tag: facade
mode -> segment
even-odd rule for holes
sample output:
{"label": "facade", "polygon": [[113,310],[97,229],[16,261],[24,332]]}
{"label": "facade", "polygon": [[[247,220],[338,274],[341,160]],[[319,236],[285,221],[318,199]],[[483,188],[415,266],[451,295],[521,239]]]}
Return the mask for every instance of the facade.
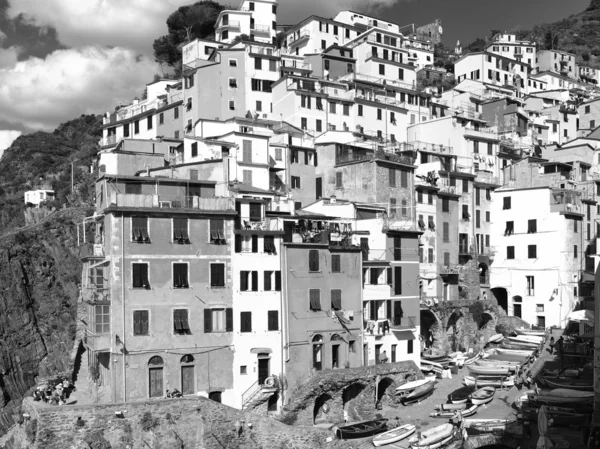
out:
{"label": "facade", "polygon": [[527,64],[518,60],[502,56],[486,51],[467,54],[455,61],[455,75],[457,82],[467,79],[480,81],[501,86],[510,86],[515,88],[519,92],[525,93],[528,85],[528,80],[530,69]]}
{"label": "facade", "polygon": [[38,207],[45,202],[54,200],[55,194],[53,190],[32,190],[30,191],[26,191],[24,195],[24,200],[26,205],[29,204]]}
{"label": "facade", "polygon": [[540,72],[548,71],[560,74],[573,79],[577,79],[579,74],[578,68],[575,61],[576,57],[574,54],[559,50],[540,50],[537,54],[537,66]]}
{"label": "facade", "polygon": [[536,57],[537,49],[537,45],[535,42],[520,40],[517,39],[515,34],[507,33],[498,33],[492,38],[492,42],[487,46],[486,51],[508,58],[522,61],[533,69],[537,68],[537,61]]}
{"label": "facade", "polygon": [[578,106],[579,123],[578,127],[578,131],[583,132],[583,134],[588,134],[595,130],[596,128],[600,126],[600,97],[583,103]]}
{"label": "facade", "polygon": [[278,4],[277,0],[243,0],[237,10],[225,10],[221,11],[216,21],[215,29],[216,41],[226,43],[231,43],[234,39],[243,35],[249,36],[259,42],[263,42],[272,43],[276,35],[277,23],[277,10]]}

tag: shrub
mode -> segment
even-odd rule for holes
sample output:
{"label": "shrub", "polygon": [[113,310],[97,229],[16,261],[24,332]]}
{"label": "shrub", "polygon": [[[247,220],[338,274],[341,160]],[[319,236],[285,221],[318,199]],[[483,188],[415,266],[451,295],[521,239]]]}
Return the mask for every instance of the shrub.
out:
{"label": "shrub", "polygon": [[141,425],[143,431],[147,432],[152,430],[153,429],[158,426],[159,422],[159,418],[154,418],[150,412],[145,412],[140,421],[140,425]]}
{"label": "shrub", "polygon": [[27,422],[25,430],[27,441],[31,443],[35,442],[37,434],[37,419],[33,419],[33,420]]}

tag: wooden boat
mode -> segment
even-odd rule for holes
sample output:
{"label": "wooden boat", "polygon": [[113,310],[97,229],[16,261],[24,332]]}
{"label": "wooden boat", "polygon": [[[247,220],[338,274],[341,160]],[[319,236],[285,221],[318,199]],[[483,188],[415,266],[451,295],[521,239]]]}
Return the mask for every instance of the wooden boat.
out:
{"label": "wooden boat", "polygon": [[480,375],[509,375],[510,371],[507,367],[497,366],[492,365],[490,366],[481,366],[472,364],[474,365],[468,365],[468,369],[471,374]]}
{"label": "wooden boat", "polygon": [[537,394],[529,394],[528,399],[530,403],[537,403],[551,405],[588,405],[594,402],[594,393],[567,389],[563,388],[559,388],[550,391]]}
{"label": "wooden boat", "polygon": [[461,404],[466,403],[469,398],[470,394],[475,391],[474,387],[466,386],[458,389],[454,391],[448,395],[448,399],[451,403],[456,404]]}
{"label": "wooden boat", "polygon": [[493,348],[495,349],[489,351],[487,351],[491,353],[493,351],[497,354],[502,355],[512,355],[519,356],[530,357],[532,356],[534,351],[528,350],[509,349],[507,348]]}
{"label": "wooden boat", "polygon": [[475,418],[472,418],[463,420],[464,426],[467,430],[468,428],[475,429],[482,431],[487,431],[504,430],[508,427],[513,425],[517,423],[517,419],[513,419]]}
{"label": "wooden boat", "polygon": [[382,432],[385,428],[387,419],[376,419],[376,420],[361,422],[336,428],[336,435],[338,439],[354,439],[372,436]]}
{"label": "wooden boat", "polygon": [[469,407],[462,410],[438,410],[429,414],[430,417],[447,418],[452,418],[456,416],[459,411],[463,418],[474,415],[476,413],[479,406],[472,403]]}
{"label": "wooden boat", "polygon": [[503,342],[499,347],[499,348],[516,350],[525,350],[533,353],[533,355],[536,355],[536,353],[539,349],[538,345],[534,347],[528,344],[507,343]]}
{"label": "wooden boat", "polygon": [[469,358],[464,361],[464,365],[470,365],[474,363],[475,361],[479,360],[482,356],[482,352],[480,352],[478,353],[470,358]]}
{"label": "wooden boat", "polygon": [[465,386],[476,387],[482,387],[505,388],[512,388],[514,385],[514,376],[465,376],[463,379],[463,383]]}
{"label": "wooden boat", "polygon": [[508,337],[508,339],[510,343],[508,344],[514,344],[525,347],[529,348],[536,349],[540,346],[540,343],[526,340],[523,340],[518,337]]}
{"label": "wooden boat", "polygon": [[411,392],[402,398],[403,405],[407,405],[422,401],[432,394],[434,390],[435,382],[428,382],[416,388]]}
{"label": "wooden boat", "polygon": [[488,340],[488,343],[497,343],[501,342],[504,338],[505,337],[501,334],[494,334],[496,335],[492,335]]}
{"label": "wooden boat", "polygon": [[444,365],[441,364],[433,361],[422,359],[421,360],[421,365],[427,366],[431,366],[434,370],[436,369],[440,370],[440,371],[444,369]]}
{"label": "wooden boat", "polygon": [[496,360],[482,359],[475,362],[474,366],[491,367],[506,368],[510,372],[514,372],[518,370],[521,364],[517,362],[512,362]]}
{"label": "wooden boat", "polygon": [[486,404],[492,401],[495,393],[495,388],[491,387],[484,387],[477,390],[470,395],[470,399],[473,404],[478,405]]}
{"label": "wooden boat", "polygon": [[545,338],[543,336],[523,335],[518,335],[514,337],[509,337],[509,340],[528,343],[538,344],[538,345],[544,342]]}
{"label": "wooden boat", "polygon": [[411,424],[406,424],[391,430],[385,432],[378,435],[373,438],[373,444],[376,448],[382,446],[403,440],[414,433],[416,429],[415,425]]}
{"label": "wooden boat", "polygon": [[576,381],[575,379],[566,377],[568,378],[549,378],[545,379],[547,386],[554,389],[567,388],[572,390],[587,391],[594,391],[594,386],[592,381]]}
{"label": "wooden boat", "polygon": [[515,363],[521,365],[526,364],[530,359],[531,357],[506,354],[491,354],[484,360],[493,361],[500,361],[510,363]]}
{"label": "wooden boat", "polygon": [[449,362],[452,358],[447,355],[442,355],[440,356],[421,356],[421,361],[436,362],[434,363],[443,364]]}
{"label": "wooden boat", "polygon": [[465,401],[465,403],[453,403],[439,404],[435,406],[436,410],[445,411],[452,411],[463,410],[468,407],[468,405]]}
{"label": "wooden boat", "polygon": [[454,432],[454,425],[447,423],[432,428],[422,432],[420,438],[414,437],[409,440],[412,448],[421,449],[439,447],[439,444],[447,440],[448,442],[452,439]]}
{"label": "wooden boat", "polygon": [[518,336],[519,335],[524,335],[544,337],[545,335],[545,331],[541,331],[529,329],[514,329]]}
{"label": "wooden boat", "polygon": [[404,384],[399,386],[396,390],[396,394],[406,394],[412,391],[418,387],[427,383],[431,381],[427,379],[419,379],[419,380],[408,382]]}

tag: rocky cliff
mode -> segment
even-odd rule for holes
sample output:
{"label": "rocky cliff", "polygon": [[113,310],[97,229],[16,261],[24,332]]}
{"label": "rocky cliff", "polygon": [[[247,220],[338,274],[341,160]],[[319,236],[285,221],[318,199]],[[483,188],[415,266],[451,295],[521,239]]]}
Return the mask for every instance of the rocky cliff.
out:
{"label": "rocky cliff", "polygon": [[51,377],[65,373],[70,376],[72,369],[72,355],[76,333],[77,305],[81,275],[81,265],[78,252],[76,224],[86,215],[90,215],[91,211],[78,208],[56,212],[35,225],[15,231],[0,238],[0,437],[13,424],[23,397],[40,377]]}

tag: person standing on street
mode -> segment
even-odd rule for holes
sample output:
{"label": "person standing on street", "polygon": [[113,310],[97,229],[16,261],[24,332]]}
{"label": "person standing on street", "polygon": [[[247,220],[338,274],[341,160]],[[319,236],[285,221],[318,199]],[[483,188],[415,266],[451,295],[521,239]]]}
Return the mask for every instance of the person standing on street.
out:
{"label": "person standing on street", "polygon": [[553,335],[550,339],[549,344],[550,349],[550,353],[551,355],[553,354],[553,350],[555,343],[555,341]]}

